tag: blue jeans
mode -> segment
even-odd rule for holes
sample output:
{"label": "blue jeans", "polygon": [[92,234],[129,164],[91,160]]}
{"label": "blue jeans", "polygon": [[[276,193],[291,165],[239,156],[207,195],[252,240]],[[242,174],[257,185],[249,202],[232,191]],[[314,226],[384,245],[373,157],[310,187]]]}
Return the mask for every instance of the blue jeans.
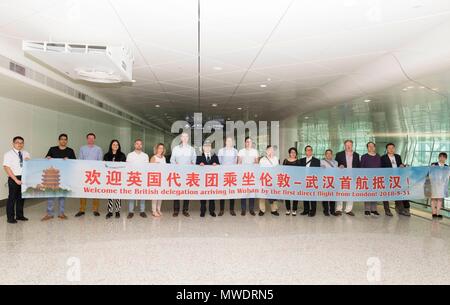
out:
{"label": "blue jeans", "polygon": [[[56,200],[56,198],[50,198],[48,199],[47,210],[47,214],[51,216],[54,216],[54,204]],[[65,199],[64,197],[61,197],[57,198],[59,202],[59,215],[63,215],[64,213]]]}
{"label": "blue jeans", "polygon": [[[133,213],[134,212],[134,208],[136,200],[130,200],[129,203],[129,213]],[[140,213],[145,212],[145,200],[139,200],[140,204]]]}

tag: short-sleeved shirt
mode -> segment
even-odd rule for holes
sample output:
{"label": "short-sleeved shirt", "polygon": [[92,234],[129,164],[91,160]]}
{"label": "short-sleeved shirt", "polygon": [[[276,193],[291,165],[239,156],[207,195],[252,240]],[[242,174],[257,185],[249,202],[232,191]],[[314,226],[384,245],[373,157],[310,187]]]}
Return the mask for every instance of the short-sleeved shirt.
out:
{"label": "short-sleeved shirt", "polygon": [[[4,155],[3,166],[8,166],[12,171],[15,176],[21,176],[22,174],[22,168],[20,160],[19,151],[15,149],[11,149],[11,150],[5,153]],[[24,161],[31,158],[30,154],[26,151],[22,151],[21,150],[23,162]]]}
{"label": "short-sleeved shirt", "polygon": [[242,160],[242,164],[253,164],[255,163],[255,159],[259,157],[258,151],[257,150],[252,148],[250,149],[246,149],[244,148],[239,151],[238,155],[241,159]]}
{"label": "short-sleeved shirt", "polygon": [[232,165],[237,164],[238,151],[234,147],[230,148],[229,148],[224,147],[219,150],[218,155],[219,161],[221,165]]}
{"label": "short-sleeved shirt", "polygon": [[85,145],[86,146],[82,146],[80,149],[79,159],[84,160],[93,160],[102,161],[103,159],[103,154],[102,150],[99,146],[93,145],[94,146]]}
{"label": "short-sleeved shirt", "polygon": [[196,158],[197,156],[195,150],[192,146],[188,145],[182,146],[184,145],[176,145],[172,150],[171,158],[170,159],[170,163],[173,164],[188,165],[197,163],[196,162]]}
{"label": "short-sleeved shirt", "polygon": [[137,153],[136,151],[135,151],[128,153],[126,161],[128,162],[135,163],[149,163],[149,156],[144,152]]}
{"label": "short-sleeved shirt", "polygon": [[65,158],[72,159],[76,159],[75,153],[74,152],[72,148],[67,147],[64,149],[60,149],[59,146],[55,146],[50,148],[46,156],[47,157],[63,159]]}

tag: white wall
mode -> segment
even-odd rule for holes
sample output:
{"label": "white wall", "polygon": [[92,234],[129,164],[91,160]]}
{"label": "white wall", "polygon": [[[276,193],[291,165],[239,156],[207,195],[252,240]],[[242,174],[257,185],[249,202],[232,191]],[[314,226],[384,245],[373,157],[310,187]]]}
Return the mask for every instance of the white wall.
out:
{"label": "white wall", "polygon": [[[153,145],[157,142],[164,142],[164,135],[160,132],[137,127],[118,127],[108,124],[66,114],[59,112],[4,98],[0,96],[0,155],[3,160],[3,153],[7,151],[11,148],[12,138],[17,135],[24,137],[25,141],[25,149],[30,152],[33,158],[40,158],[44,157],[50,146],[57,146],[57,136],[62,133],[67,133],[69,137],[69,146],[73,148],[78,156],[80,146],[85,145],[85,137],[87,133],[94,132],[97,136],[97,143],[105,152],[107,149],[111,140],[115,138],[119,140],[125,153],[129,152],[132,146],[133,139],[138,138],[146,139],[146,151],[151,155]],[[0,174],[0,200],[7,198],[6,174]]]}

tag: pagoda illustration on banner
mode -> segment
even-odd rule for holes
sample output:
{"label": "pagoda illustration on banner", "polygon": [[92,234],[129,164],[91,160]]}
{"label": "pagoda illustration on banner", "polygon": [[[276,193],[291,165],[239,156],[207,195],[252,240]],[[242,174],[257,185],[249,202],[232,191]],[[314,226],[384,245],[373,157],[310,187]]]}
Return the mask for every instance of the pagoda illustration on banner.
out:
{"label": "pagoda illustration on banner", "polygon": [[35,195],[40,194],[53,194],[51,195],[59,194],[62,196],[64,196],[71,191],[67,189],[60,186],[60,170],[52,166],[43,170],[42,174],[41,183],[33,187],[28,187],[25,193],[31,193]]}

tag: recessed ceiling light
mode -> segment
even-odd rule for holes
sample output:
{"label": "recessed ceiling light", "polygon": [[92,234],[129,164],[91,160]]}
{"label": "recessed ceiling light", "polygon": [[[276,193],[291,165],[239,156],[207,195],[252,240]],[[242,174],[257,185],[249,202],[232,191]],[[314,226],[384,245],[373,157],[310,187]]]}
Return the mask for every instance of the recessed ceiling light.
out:
{"label": "recessed ceiling light", "polygon": [[438,89],[440,88],[434,88],[431,90],[436,91],[440,90]]}
{"label": "recessed ceiling light", "polygon": [[407,90],[408,92],[408,88],[403,88],[405,89],[401,89],[406,92]]}
{"label": "recessed ceiling light", "polygon": [[160,105],[158,104],[154,106],[157,108],[160,108]]}
{"label": "recessed ceiling light", "polygon": [[272,78],[267,78],[267,82],[268,80],[270,83],[271,79]]}
{"label": "recessed ceiling light", "polygon": [[304,119],[307,120],[310,118],[307,116],[305,116]]}
{"label": "recessed ceiling light", "polygon": [[425,86],[421,86],[418,88],[422,89],[425,89]]}
{"label": "recessed ceiling light", "polygon": [[223,68],[219,66],[215,66],[214,65],[213,70],[219,71],[223,70]]}
{"label": "recessed ceiling light", "polygon": [[406,88],[410,89],[414,89],[414,86],[409,86]]}
{"label": "recessed ceiling light", "polygon": [[242,110],[242,107],[238,107],[237,110]]}
{"label": "recessed ceiling light", "polygon": [[214,103],[210,105],[213,107],[217,107],[218,105],[219,104]]}
{"label": "recessed ceiling light", "polygon": [[268,86],[265,84],[261,84],[260,87],[262,88],[266,88]]}
{"label": "recessed ceiling light", "polygon": [[369,99],[364,100],[365,103],[370,103],[372,101]]}

